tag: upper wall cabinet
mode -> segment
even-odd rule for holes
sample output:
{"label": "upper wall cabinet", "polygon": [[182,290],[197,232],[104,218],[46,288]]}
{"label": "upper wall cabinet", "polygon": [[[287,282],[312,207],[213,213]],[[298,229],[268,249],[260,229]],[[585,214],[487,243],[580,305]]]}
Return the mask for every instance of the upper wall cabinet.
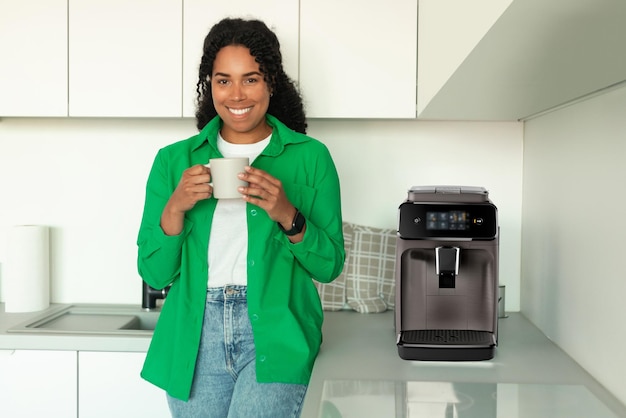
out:
{"label": "upper wall cabinet", "polygon": [[416,108],[417,0],[403,0],[367,2],[360,0],[300,0],[300,87],[305,101],[307,117],[312,118],[416,118]]}
{"label": "upper wall cabinet", "polygon": [[[180,117],[182,106],[181,80],[182,76],[181,60],[182,52],[182,5],[180,0],[69,0],[69,116],[129,117]],[[46,1],[39,1],[40,6]]]}
{"label": "upper wall cabinet", "polygon": [[293,0],[267,0],[263,1],[247,0],[213,1],[201,0],[184,0],[184,7],[183,86],[183,117],[194,117],[197,96],[196,89],[200,61],[202,56],[203,42],[206,36],[213,25],[225,17],[255,18],[264,21],[277,35],[281,44],[285,72],[296,81],[298,77],[298,31],[299,13],[298,2]]}
{"label": "upper wall cabinet", "polygon": [[417,112],[420,116],[425,108],[499,18],[513,0],[420,0],[419,5],[417,58],[418,62],[417,79]]}
{"label": "upper wall cabinet", "polygon": [[[439,54],[431,53],[428,60],[420,58],[420,70],[418,108],[418,119],[498,120],[520,120],[576,100],[626,80],[626,56],[623,52],[626,35],[626,2],[613,0],[581,0],[574,2],[567,0],[513,0],[510,4],[474,47],[462,60],[455,62],[456,67],[440,82],[434,80],[437,68],[447,68],[448,50],[442,42],[442,34],[458,32],[458,20],[467,16],[472,20],[480,13],[465,14],[462,7],[450,7],[465,0],[420,0],[419,23],[419,51],[432,51],[439,46]],[[497,0],[477,0],[480,7],[500,12]],[[423,72],[422,65],[431,69]]]}
{"label": "upper wall cabinet", "polygon": [[0,116],[29,116],[40,117],[67,116],[68,91],[67,62],[67,0],[20,0],[20,1],[0,1]]}

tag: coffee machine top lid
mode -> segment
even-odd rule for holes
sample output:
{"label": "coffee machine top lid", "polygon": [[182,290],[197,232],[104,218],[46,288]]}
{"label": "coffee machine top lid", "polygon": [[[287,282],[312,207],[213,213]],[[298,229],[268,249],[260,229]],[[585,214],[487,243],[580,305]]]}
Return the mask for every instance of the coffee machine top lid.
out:
{"label": "coffee machine top lid", "polygon": [[400,205],[398,233],[401,239],[427,239],[494,240],[498,235],[497,207],[489,200],[488,192],[484,187],[462,186],[413,186],[408,193],[408,199]]}
{"label": "coffee machine top lid", "polygon": [[408,201],[418,202],[431,201],[441,202],[443,201],[466,202],[489,202],[488,192],[484,187],[470,186],[446,185],[437,185],[435,186],[414,186],[409,189],[408,194]]}

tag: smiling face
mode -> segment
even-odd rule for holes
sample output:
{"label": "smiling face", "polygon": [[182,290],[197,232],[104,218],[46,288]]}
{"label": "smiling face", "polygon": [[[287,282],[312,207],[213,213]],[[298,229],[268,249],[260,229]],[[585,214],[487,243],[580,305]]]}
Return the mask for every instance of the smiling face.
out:
{"label": "smiling face", "polygon": [[223,48],[217,53],[213,66],[213,72],[211,76],[211,88],[213,103],[218,114],[224,122],[221,133],[224,139],[233,143],[253,143],[265,139],[271,131],[265,120],[265,116],[269,106],[270,94],[269,88],[260,70],[259,65],[251,54],[249,49],[243,46],[230,45]]}

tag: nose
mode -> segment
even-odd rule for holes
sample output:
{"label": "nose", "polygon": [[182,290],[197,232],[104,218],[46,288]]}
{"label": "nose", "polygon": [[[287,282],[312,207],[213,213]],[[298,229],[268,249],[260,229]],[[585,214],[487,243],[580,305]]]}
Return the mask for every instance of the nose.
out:
{"label": "nose", "polygon": [[232,100],[236,101],[240,101],[244,99],[245,99],[245,92],[243,86],[239,83],[233,83],[232,89],[231,92],[231,96]]}

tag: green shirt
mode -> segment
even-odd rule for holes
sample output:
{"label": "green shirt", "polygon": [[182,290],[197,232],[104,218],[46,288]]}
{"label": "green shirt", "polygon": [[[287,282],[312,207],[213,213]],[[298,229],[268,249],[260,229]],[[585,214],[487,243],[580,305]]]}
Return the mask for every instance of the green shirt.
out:
{"label": "green shirt", "polygon": [[[291,130],[275,118],[267,114],[267,122],[274,129],[270,143],[251,165],[267,172],[281,181],[288,199],[305,215],[307,226],[301,243],[292,244],[278,226],[260,207],[247,203],[246,212],[248,233],[247,278],[247,303],[256,349],[256,369],[258,381],[307,384],[322,340],[321,331],[323,316],[318,293],[311,279],[328,283],[340,274],[345,258],[338,175],[329,152],[321,142]],[[206,296],[208,268],[208,244],[213,216],[217,201],[213,198],[200,201],[186,214],[182,233],[176,236],[166,236],[160,226],[161,213],[185,169],[197,164],[206,164],[210,158],[222,157],[217,147],[217,134],[222,121],[216,116],[199,134],[161,149],[157,154],[147,182],[144,212],[138,236],[138,267],[140,275],[151,286],[159,289],[172,284],[158,321],[142,371],[142,377],[167,391],[171,396],[185,400],[189,398],[201,333]]]}

